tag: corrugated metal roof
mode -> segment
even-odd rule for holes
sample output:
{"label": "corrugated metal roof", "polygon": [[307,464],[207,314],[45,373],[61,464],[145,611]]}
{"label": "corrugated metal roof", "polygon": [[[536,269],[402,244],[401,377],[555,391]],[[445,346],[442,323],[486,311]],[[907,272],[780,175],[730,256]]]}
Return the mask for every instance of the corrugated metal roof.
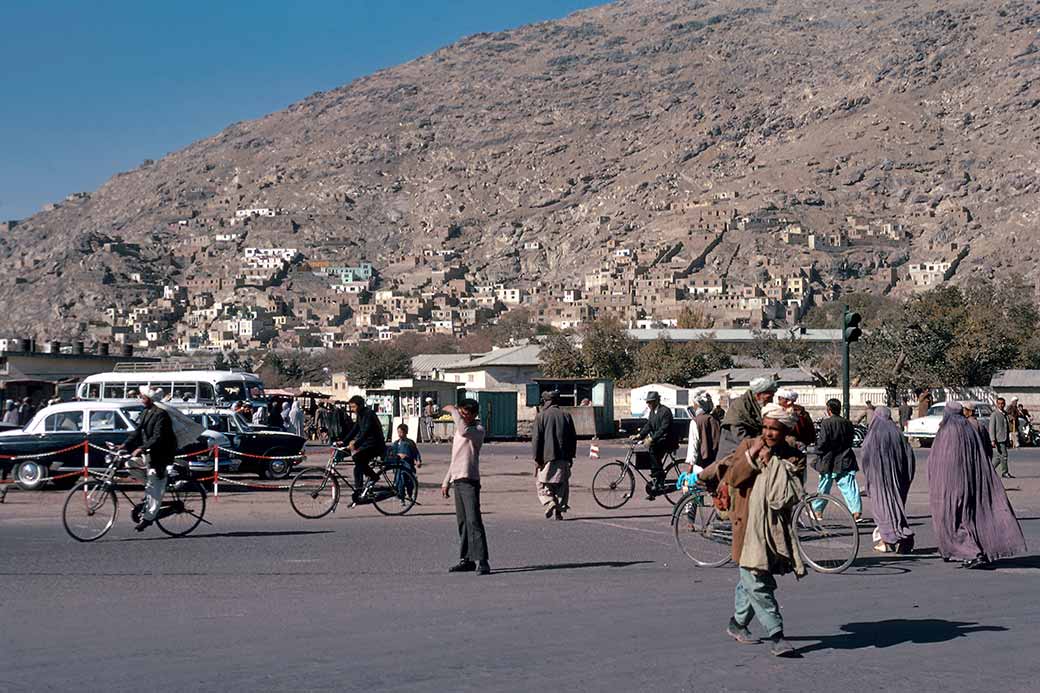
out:
{"label": "corrugated metal roof", "polygon": [[995,389],[1000,388],[1010,389],[1019,388],[1040,388],[1040,370],[1004,370],[996,372],[991,381],[990,386]]}
{"label": "corrugated metal roof", "polygon": [[651,341],[662,338],[672,341],[692,341],[702,339],[712,339],[722,342],[736,343],[753,341],[756,337],[769,336],[779,339],[792,339],[797,341],[820,342],[840,342],[842,338],[842,330],[809,328],[804,330],[796,329],[769,329],[761,330],[739,329],[631,329],[627,330],[629,336],[641,342]]}
{"label": "corrugated metal roof", "polygon": [[541,365],[540,354],[543,347],[539,344],[530,344],[514,347],[500,348],[488,353],[463,363],[458,363],[445,367],[446,370],[474,369],[492,366],[512,366],[517,367]]}
{"label": "corrugated metal roof", "polygon": [[782,368],[778,369],[760,368],[734,368],[715,371],[692,381],[691,385],[718,385],[724,376],[728,376],[731,384],[746,384],[755,378],[764,377],[775,377],[781,383],[789,384],[796,383],[815,383],[816,378],[811,372],[798,368]]}
{"label": "corrugated metal roof", "polygon": [[411,358],[412,369],[414,373],[430,373],[436,370],[442,370],[447,367],[459,363],[469,362],[474,356],[468,354],[451,353],[453,354],[419,354]]}

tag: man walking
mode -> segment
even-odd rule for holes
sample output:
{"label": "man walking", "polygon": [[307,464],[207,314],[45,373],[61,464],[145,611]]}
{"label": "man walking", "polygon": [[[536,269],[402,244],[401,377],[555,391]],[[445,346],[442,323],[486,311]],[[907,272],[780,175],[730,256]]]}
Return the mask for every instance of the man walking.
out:
{"label": "man walking", "polygon": [[1020,426],[1020,410],[1017,397],[1013,397],[1010,402],[1006,412],[1009,428],[1010,448],[1018,448],[1020,444],[1019,430]]}
{"label": "man walking", "polygon": [[996,409],[991,414],[988,426],[989,435],[993,448],[993,459],[994,467],[1001,477],[1006,479],[1015,478],[1009,473],[1008,458],[1008,447],[1010,440],[1010,429],[1007,415],[1005,410],[1007,401],[1002,397],[997,397],[996,402]]}
{"label": "man walking", "polygon": [[[854,429],[850,421],[841,415],[841,402],[836,399],[826,401],[826,406],[829,416],[821,422],[817,447],[818,457],[813,466],[819,474],[818,490],[820,494],[828,494],[834,484],[838,486],[849,510],[858,524],[861,519],[862,505],[856,475],[858,468],[856,457],[853,451]],[[819,501],[813,509],[819,513],[825,502]]]}
{"label": "man walking", "polygon": [[442,485],[443,498],[450,498],[450,487],[455,487],[455,505],[460,543],[460,561],[449,572],[475,572],[479,575],[490,575],[486,537],[480,506],[480,490],[479,455],[486,431],[479,421],[479,403],[472,399],[466,399],[457,407],[449,405],[443,408],[452,416],[455,426],[450,464]]}
{"label": "man walking", "polygon": [[568,508],[571,466],[576,455],[577,440],[575,427],[571,415],[559,407],[559,392],[549,391],[541,395],[542,406],[534,422],[532,437],[533,456],[537,468],[536,475],[537,496],[545,509],[545,517],[563,520],[563,514]]}
{"label": "man walking", "polygon": [[779,385],[770,377],[760,377],[752,380],[749,384],[749,388],[728,410],[722,423],[722,428],[728,437],[730,442],[735,445],[746,439],[755,438],[761,434],[762,423],[761,410],[765,404],[771,403]]}
{"label": "man walking", "polygon": [[901,430],[905,431],[910,420],[913,414],[913,409],[907,397],[902,397],[902,403],[899,407],[898,411],[899,417],[899,425]]}
{"label": "man walking", "polygon": [[671,410],[666,406],[661,404],[659,392],[654,391],[648,391],[645,401],[649,409],[648,418],[646,423],[635,437],[642,440],[650,452],[652,484],[647,490],[647,500],[654,500],[658,492],[663,489],[664,483],[663,461],[667,453],[674,451],[678,446],[678,441],[672,429],[673,417]]}
{"label": "man walking", "polygon": [[426,397],[423,409],[422,424],[419,436],[421,442],[434,442],[433,436],[434,424],[434,420],[438,413],[437,407],[432,398]]}
{"label": "man walking", "polygon": [[792,413],[771,402],[762,408],[763,428],[760,436],[743,441],[735,452],[704,470],[699,477],[713,493],[722,483],[731,488],[729,513],[732,529],[732,558],[739,566],[739,578],[735,589],[734,612],[726,629],[727,634],[741,644],[757,644],[747,627],[755,616],[771,642],[770,653],[776,656],[793,656],[796,650],[785,640],[783,617],[775,596],[777,584],[774,576],[794,572],[798,578],[806,574],[793,528],[793,510],[801,495],[801,476],[804,471],[805,456],[787,442],[795,421]]}
{"label": "man walking", "polygon": [[933,400],[930,388],[926,388],[920,392],[917,401],[917,418],[922,418],[928,415],[929,410],[933,404]]}

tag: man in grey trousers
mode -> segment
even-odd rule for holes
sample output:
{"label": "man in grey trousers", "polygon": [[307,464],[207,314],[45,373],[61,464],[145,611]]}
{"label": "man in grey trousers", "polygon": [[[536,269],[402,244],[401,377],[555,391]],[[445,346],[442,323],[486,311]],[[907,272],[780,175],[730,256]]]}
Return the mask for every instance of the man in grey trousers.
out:
{"label": "man in grey trousers", "polygon": [[442,409],[451,414],[455,424],[451,461],[442,485],[442,495],[446,498],[450,497],[450,487],[455,487],[455,505],[460,541],[460,562],[450,568],[449,572],[475,572],[479,575],[490,574],[486,537],[480,509],[480,492],[479,453],[484,440],[485,430],[479,422],[479,402],[466,398],[458,407],[446,406]]}
{"label": "man in grey trousers", "polygon": [[1006,402],[1004,398],[996,398],[996,408],[992,413],[989,420],[989,433],[993,446],[993,462],[997,472],[1004,478],[1015,478],[1009,473],[1008,460],[1008,451],[1010,440],[1010,429],[1008,417],[1005,411]]}

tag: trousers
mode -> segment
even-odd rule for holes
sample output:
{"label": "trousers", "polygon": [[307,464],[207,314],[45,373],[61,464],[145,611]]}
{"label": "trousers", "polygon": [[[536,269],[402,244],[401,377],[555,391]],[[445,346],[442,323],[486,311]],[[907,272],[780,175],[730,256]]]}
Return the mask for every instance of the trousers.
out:
{"label": "trousers", "polygon": [[158,514],[167,483],[166,474],[160,477],[154,469],[129,468],[131,477],[143,482],[145,486],[144,511],[141,516],[144,520],[154,521]]}
{"label": "trousers", "polygon": [[[836,483],[850,512],[856,514],[862,512],[862,503],[855,470],[839,474],[833,473],[821,474],[819,479],[818,488],[820,494],[826,494],[830,492],[832,485]],[[825,504],[821,501],[813,507],[818,513]]]}
{"label": "trousers", "polygon": [[994,443],[993,450],[993,462],[997,472],[1002,475],[1009,473],[1008,458],[1008,443]]}
{"label": "trousers", "polygon": [[480,502],[480,482],[466,479],[459,479],[454,482],[456,515],[460,540],[460,559],[475,562],[488,562],[488,551],[485,530],[481,515]]}
{"label": "trousers", "polygon": [[353,474],[356,493],[360,493],[364,486],[366,476],[376,482],[379,477],[371,468],[369,463],[381,455],[383,451],[377,448],[366,448],[360,450],[353,454],[353,461],[354,465]]}
{"label": "trousers", "polygon": [[746,627],[750,624],[752,617],[756,617],[767,635],[770,636],[783,631],[783,619],[775,595],[777,584],[772,574],[739,567],[739,579],[735,589],[734,608],[734,619],[739,626]]}

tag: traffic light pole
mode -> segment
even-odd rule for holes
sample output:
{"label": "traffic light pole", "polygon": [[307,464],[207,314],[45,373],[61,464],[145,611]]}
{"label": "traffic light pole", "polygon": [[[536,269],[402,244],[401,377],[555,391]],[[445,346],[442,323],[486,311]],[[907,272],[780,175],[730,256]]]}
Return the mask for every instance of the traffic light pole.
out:
{"label": "traffic light pole", "polygon": [[[850,394],[850,343],[845,337],[843,329],[842,350],[842,408],[845,417],[851,419]],[[845,313],[849,312],[846,305]]]}

